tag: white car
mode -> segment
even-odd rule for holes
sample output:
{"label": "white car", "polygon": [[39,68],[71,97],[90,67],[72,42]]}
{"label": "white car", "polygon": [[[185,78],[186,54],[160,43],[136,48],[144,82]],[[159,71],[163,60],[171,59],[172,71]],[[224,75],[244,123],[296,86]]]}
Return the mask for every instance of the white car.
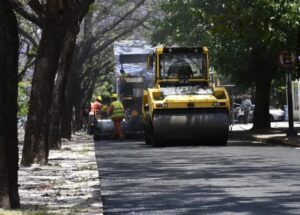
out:
{"label": "white car", "polygon": [[270,121],[281,121],[285,120],[285,115],[283,110],[275,108],[271,106],[269,108],[270,117]]}
{"label": "white car", "polygon": [[[276,121],[283,121],[285,118],[284,111],[280,109],[278,109],[272,106],[269,107],[270,120],[271,122]],[[234,104],[234,120],[237,121],[239,122],[237,123],[244,123],[245,121],[244,111],[241,108],[240,104]],[[252,105],[251,109],[250,110],[249,117],[249,121],[251,122],[253,118],[253,114],[255,105]]]}

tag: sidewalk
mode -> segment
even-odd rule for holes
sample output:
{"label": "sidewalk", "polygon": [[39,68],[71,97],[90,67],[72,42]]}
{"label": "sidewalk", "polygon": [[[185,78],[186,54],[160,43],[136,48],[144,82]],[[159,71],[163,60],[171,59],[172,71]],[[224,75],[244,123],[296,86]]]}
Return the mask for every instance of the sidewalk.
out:
{"label": "sidewalk", "polygon": [[[79,132],[72,136],[71,141],[66,140],[62,141],[62,150],[51,150],[49,156],[49,164],[44,166],[38,165],[33,165],[30,167],[20,167],[19,172],[19,192],[21,203],[21,210],[5,211],[0,209],[0,215],[45,215],[49,214],[70,215],[99,215],[103,214],[101,198],[99,175],[95,155],[94,142],[92,137],[83,132]],[[19,133],[20,142],[19,146],[20,158],[21,158],[23,133]]]}
{"label": "sidewalk", "polygon": [[[292,137],[287,137],[286,132],[286,131],[289,127],[287,120],[282,122],[272,122],[271,124],[271,128],[266,130],[254,131],[251,130],[253,125],[252,123],[246,124],[236,124],[231,127],[231,131],[230,134],[229,139],[234,139],[249,140],[273,144],[277,144],[296,147],[300,147],[300,134],[299,132],[298,136]],[[295,131],[300,132],[300,121],[295,121],[294,123],[294,127]]]}

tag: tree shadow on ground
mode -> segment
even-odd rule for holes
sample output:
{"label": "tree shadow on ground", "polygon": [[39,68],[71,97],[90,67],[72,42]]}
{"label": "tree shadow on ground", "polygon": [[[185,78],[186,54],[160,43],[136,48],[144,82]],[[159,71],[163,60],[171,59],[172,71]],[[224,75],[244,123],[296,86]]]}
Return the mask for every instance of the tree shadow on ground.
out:
{"label": "tree shadow on ground", "polygon": [[[189,153],[190,148],[180,147],[176,151],[168,152],[171,148],[150,148],[138,142],[132,142],[130,148],[123,142],[101,141],[95,143],[96,155],[101,181],[102,199],[104,207],[104,214],[129,214],[133,212],[137,214],[251,214],[296,214],[299,210],[298,203],[300,199],[300,183],[298,183],[300,166],[298,164],[292,165],[281,163],[279,158],[271,164],[270,160],[254,153],[250,156],[237,158],[233,153],[224,153],[222,147],[203,147],[203,152]],[[289,181],[291,187],[280,187],[280,182]]]}

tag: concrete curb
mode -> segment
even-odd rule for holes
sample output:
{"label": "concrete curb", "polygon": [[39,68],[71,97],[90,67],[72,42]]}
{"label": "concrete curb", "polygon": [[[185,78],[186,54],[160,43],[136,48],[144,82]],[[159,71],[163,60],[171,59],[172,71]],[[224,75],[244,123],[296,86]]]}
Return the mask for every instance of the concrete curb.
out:
{"label": "concrete curb", "polygon": [[265,141],[268,143],[280,145],[284,145],[292,147],[300,147],[300,138],[298,137],[277,137],[273,138],[270,138]]}
{"label": "concrete curb", "polygon": [[[237,139],[242,140],[255,141],[257,142],[271,144],[288,146],[293,147],[300,147],[300,136],[295,137],[277,136],[275,136],[275,138],[273,133],[256,133],[248,131],[244,131],[246,132],[231,132],[229,139]],[[277,133],[277,135],[282,135],[286,133],[279,132],[281,133]],[[259,137],[260,135],[266,137]]]}

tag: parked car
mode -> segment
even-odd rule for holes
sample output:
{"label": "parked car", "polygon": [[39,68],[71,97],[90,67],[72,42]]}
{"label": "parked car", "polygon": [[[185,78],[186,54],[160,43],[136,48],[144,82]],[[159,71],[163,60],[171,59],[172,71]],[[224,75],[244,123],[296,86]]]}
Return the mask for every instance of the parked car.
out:
{"label": "parked car", "polygon": [[[269,107],[270,120],[271,122],[276,121],[283,121],[285,118],[284,111],[278,108],[276,108],[272,106]],[[239,123],[244,123],[245,121],[244,111],[242,110],[241,105],[242,104],[235,103],[233,104],[234,120],[237,121]],[[250,109],[249,117],[249,121],[252,122],[253,118],[253,114],[255,106],[256,105],[252,105]]]}
{"label": "parked car", "polygon": [[[244,111],[242,110],[241,105],[242,104],[236,103],[233,104],[233,109],[234,121],[240,123],[244,123],[245,121]],[[253,117],[254,105],[252,105],[250,109],[249,116],[249,121],[251,122]]]}
{"label": "parked car", "polygon": [[285,120],[285,116],[284,111],[278,108],[276,108],[271,106],[269,107],[270,119],[272,121],[281,121]]}
{"label": "parked car", "polygon": [[244,114],[241,108],[241,104],[237,103],[233,103],[233,115],[234,121],[237,121],[239,123],[244,123]]}

